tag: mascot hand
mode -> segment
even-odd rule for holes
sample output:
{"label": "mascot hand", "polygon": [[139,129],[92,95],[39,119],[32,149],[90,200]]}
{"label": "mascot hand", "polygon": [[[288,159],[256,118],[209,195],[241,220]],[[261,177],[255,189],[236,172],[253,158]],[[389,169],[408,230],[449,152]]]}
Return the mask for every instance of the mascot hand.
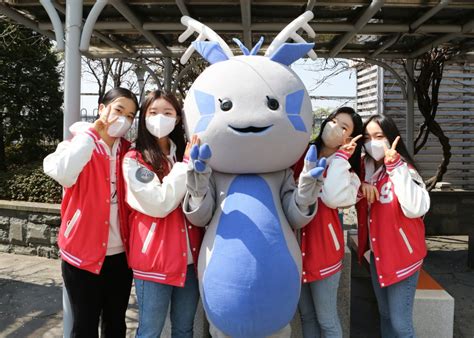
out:
{"label": "mascot hand", "polygon": [[212,155],[210,148],[206,143],[200,146],[198,144],[194,144],[190,152],[190,165],[188,169],[187,176],[187,188],[189,193],[194,197],[203,197],[207,192],[209,185],[209,181],[211,173],[211,169],[207,163]]}
{"label": "mascot hand", "polygon": [[326,166],[326,158],[317,159],[317,150],[315,145],[311,145],[305,157],[304,166],[299,178],[296,196],[296,203],[302,207],[308,207],[316,202],[322,181],[317,178],[320,178],[324,171]]}

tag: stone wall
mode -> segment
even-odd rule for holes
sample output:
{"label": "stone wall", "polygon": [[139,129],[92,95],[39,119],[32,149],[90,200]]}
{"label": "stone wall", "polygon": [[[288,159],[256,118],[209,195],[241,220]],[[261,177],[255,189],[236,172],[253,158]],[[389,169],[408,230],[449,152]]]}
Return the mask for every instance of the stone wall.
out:
{"label": "stone wall", "polygon": [[431,202],[431,208],[425,218],[426,230],[427,235],[474,235],[474,191],[456,190],[446,191],[439,190],[430,192]]}
{"label": "stone wall", "polygon": [[52,204],[0,200],[0,252],[5,252],[19,254],[34,255],[51,258],[58,258],[58,249],[56,244],[60,223],[60,206]]}

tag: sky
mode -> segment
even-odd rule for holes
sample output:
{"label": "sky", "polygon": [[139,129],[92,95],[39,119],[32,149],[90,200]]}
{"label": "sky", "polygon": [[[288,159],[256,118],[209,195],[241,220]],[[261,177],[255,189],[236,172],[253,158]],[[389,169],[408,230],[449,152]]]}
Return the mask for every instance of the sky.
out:
{"label": "sky", "polygon": [[[325,66],[325,60],[321,59],[314,61],[308,59],[298,61],[292,65],[292,69],[298,74],[308,90],[310,95],[319,97],[322,96],[339,96],[356,97],[356,78],[354,69],[347,69],[342,71],[337,75],[328,79],[321,83],[321,80],[333,73],[335,70],[327,70],[328,65]],[[312,100],[314,111],[318,108],[328,108],[333,109],[343,105],[355,106],[355,98],[351,103],[346,100]],[[96,115],[95,110],[97,107],[97,96],[81,95],[81,109],[87,110],[87,115]],[[81,85],[81,93],[98,93],[98,88],[96,83],[92,76],[86,73],[83,77]],[[340,59],[336,59],[336,61],[345,61]],[[329,67],[333,65],[330,60]],[[342,67],[335,67],[338,70]]]}

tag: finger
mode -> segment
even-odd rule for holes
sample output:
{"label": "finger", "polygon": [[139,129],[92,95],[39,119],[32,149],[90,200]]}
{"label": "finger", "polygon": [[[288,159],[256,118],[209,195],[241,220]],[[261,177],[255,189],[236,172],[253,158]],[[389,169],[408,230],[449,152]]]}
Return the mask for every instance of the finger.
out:
{"label": "finger", "polygon": [[199,149],[199,160],[204,160],[204,161],[209,159],[212,155],[211,149],[210,148],[208,144],[203,144]]}
{"label": "finger", "polygon": [[199,146],[196,144],[194,144],[191,149],[190,154],[190,158],[193,160],[197,160],[197,159],[199,156]]}
{"label": "finger", "polygon": [[369,203],[372,203],[373,201],[373,193],[372,189],[368,188],[367,191],[367,199]]}
{"label": "finger", "polygon": [[374,192],[374,197],[378,202],[380,195],[379,197],[379,193],[376,187],[375,186],[373,190]]}
{"label": "finger", "polygon": [[315,145],[311,145],[306,153],[304,161],[304,166],[303,170],[304,172],[308,172],[310,171],[317,166],[317,150]]}
{"label": "finger", "polygon": [[111,110],[112,105],[109,103],[106,108],[105,113],[105,118],[104,118],[106,123],[108,122],[109,118],[109,117]]}
{"label": "finger", "polygon": [[306,154],[305,158],[305,162],[309,162],[316,163],[317,161],[317,150],[315,145],[311,145]]}
{"label": "finger", "polygon": [[326,168],[327,160],[324,156],[323,158],[321,158],[318,162],[317,166],[320,167],[324,169]]}
{"label": "finger", "polygon": [[359,139],[360,139],[364,136],[361,134],[355,137],[351,140],[351,144],[354,144],[355,145]]}
{"label": "finger", "polygon": [[197,172],[204,172],[206,168],[206,166],[205,162],[201,161],[202,160],[198,160],[194,161],[194,167]]}
{"label": "finger", "polygon": [[361,190],[362,190],[362,194],[366,199],[367,195],[367,189],[365,185],[362,185]]}
{"label": "finger", "polygon": [[318,178],[319,177],[323,174],[324,170],[324,168],[322,167],[316,167],[314,168],[309,171],[310,175],[314,178]]}
{"label": "finger", "polygon": [[107,125],[111,125],[112,124],[116,121],[117,121],[119,117],[117,116],[115,116],[112,120],[108,121],[107,119]]}
{"label": "finger", "polygon": [[400,135],[399,137],[398,135],[392,144],[391,149],[394,150],[395,150],[397,146],[400,139]]}
{"label": "finger", "polygon": [[386,142],[383,142],[384,153],[385,152],[386,154],[389,149],[386,144]]}

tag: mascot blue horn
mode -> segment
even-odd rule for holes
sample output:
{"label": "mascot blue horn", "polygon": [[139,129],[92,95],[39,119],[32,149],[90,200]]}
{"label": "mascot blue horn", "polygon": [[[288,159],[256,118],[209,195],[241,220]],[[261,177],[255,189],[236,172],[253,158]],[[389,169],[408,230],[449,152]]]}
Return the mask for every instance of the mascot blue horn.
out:
{"label": "mascot blue horn", "polygon": [[[208,226],[200,253],[198,265],[198,275],[203,305],[209,321],[214,328],[214,336],[229,336],[237,338],[255,338],[271,336],[287,328],[296,311],[301,287],[301,253],[292,228],[301,228],[314,217],[320,185],[318,179],[324,169],[325,161],[318,161],[314,146],[308,151],[303,171],[296,186],[290,167],[303,155],[311,136],[312,112],[310,98],[301,80],[288,66],[305,55],[315,58],[313,43],[308,43],[296,32],[301,29],[314,38],[315,34],[308,23],[313,17],[313,13],[308,11],[289,24],[273,41],[263,57],[257,54],[264,40],[262,38],[250,52],[240,41],[234,39],[244,54],[235,57],[224,40],[208,27],[189,17],[183,17],[181,22],[189,28],[179,37],[181,43],[197,32],[198,36],[183,55],[180,62],[186,63],[193,52],[198,51],[211,65],[195,80],[184,102],[186,132],[189,137],[197,133],[203,144],[192,149],[187,179],[188,192],[182,206],[189,221],[198,226]],[[291,38],[295,43],[287,43]]]}

